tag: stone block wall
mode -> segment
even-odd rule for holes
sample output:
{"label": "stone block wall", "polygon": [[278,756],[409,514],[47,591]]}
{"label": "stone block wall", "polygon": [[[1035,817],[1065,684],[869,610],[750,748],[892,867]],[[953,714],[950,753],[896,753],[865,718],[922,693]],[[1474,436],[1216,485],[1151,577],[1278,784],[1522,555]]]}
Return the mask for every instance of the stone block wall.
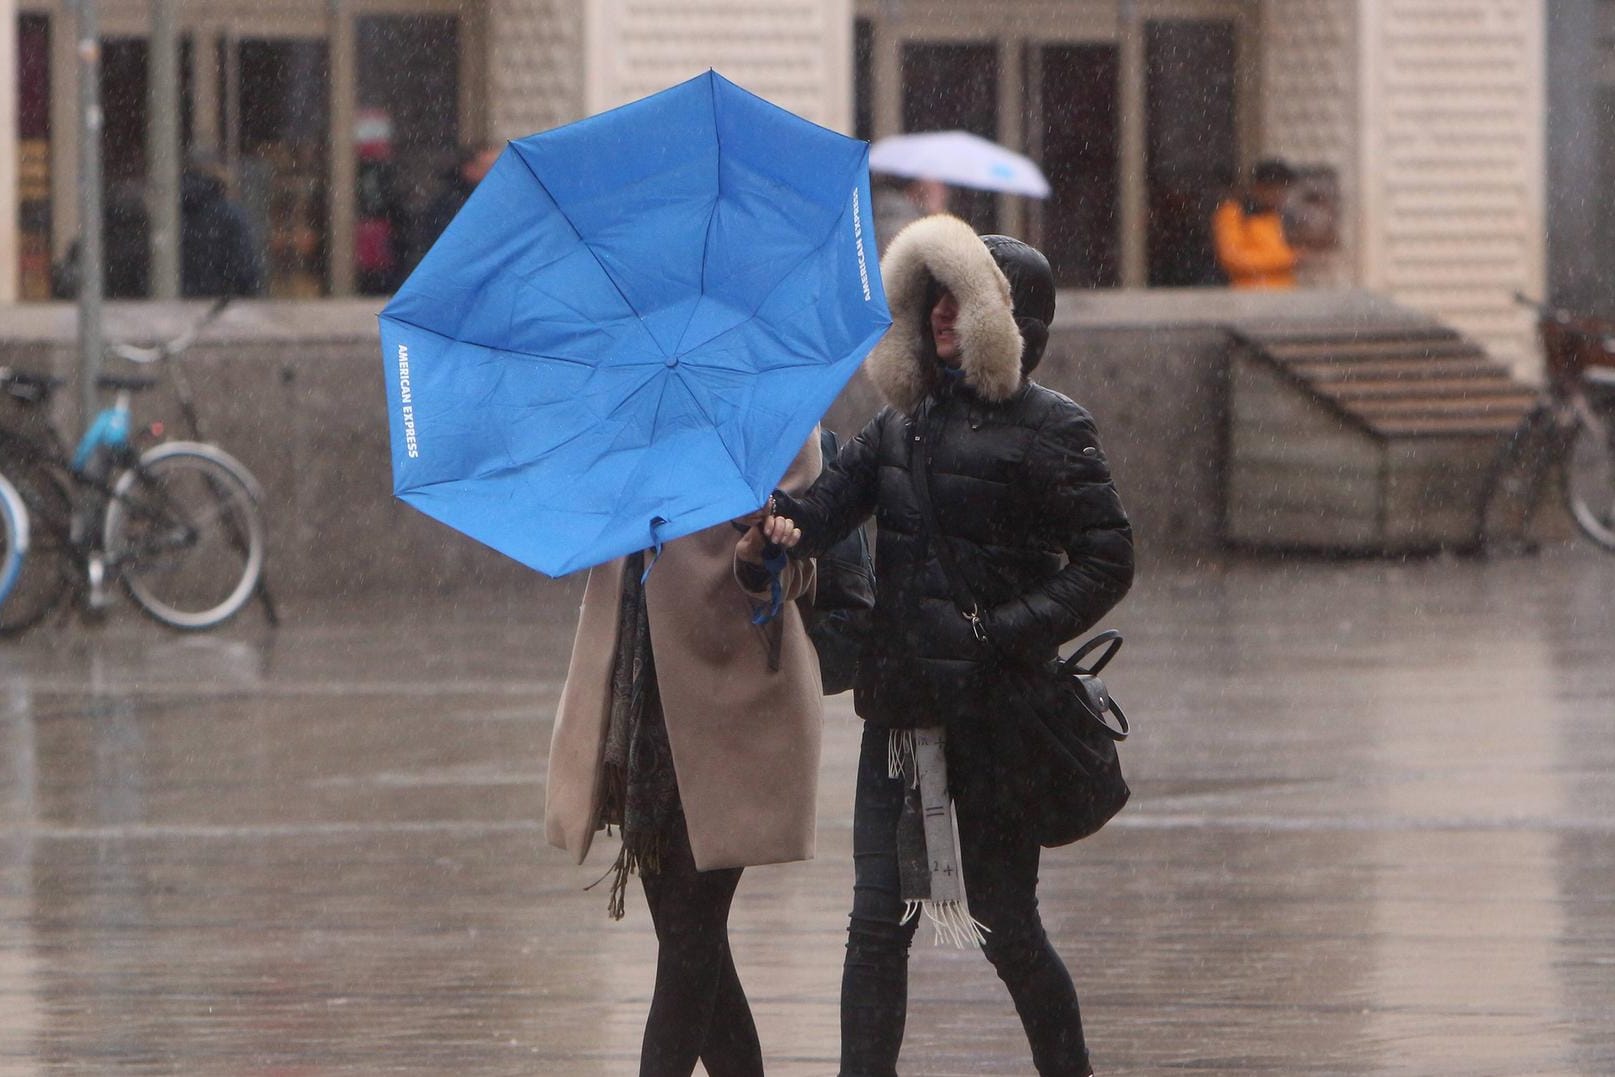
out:
{"label": "stone block wall", "polygon": [[[409,595],[527,585],[534,574],[393,499],[375,301],[238,303],[198,343],[184,359],[211,439],[241,459],[261,479],[269,500],[271,571],[277,592],[302,598],[394,591]],[[1347,292],[1241,295],[1217,290],[1065,293],[1038,380],[1084,404],[1095,416],[1120,490],[1134,521],[1143,563],[1210,555],[1220,549],[1229,327],[1244,323],[1405,319],[1416,317],[1373,297]],[[0,363],[73,374],[73,309],[59,304],[0,307]],[[110,304],[107,331],[112,339],[157,339],[174,334],[202,309],[197,303]],[[856,432],[880,406],[873,387],[859,376],[832,408],[825,422],[847,437]],[[139,398],[136,417],[146,420],[174,416],[172,398],[159,391]],[[64,414],[76,398],[71,387],[61,395]]]}
{"label": "stone block wall", "polygon": [[584,114],[584,0],[489,0],[487,10],[487,92],[490,137],[501,140],[521,137],[581,118]]}

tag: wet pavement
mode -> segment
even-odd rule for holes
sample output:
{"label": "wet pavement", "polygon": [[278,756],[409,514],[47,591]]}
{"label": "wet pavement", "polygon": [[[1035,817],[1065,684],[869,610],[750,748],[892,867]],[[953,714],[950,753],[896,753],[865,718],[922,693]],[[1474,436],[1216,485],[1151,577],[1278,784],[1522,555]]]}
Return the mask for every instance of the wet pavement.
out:
{"label": "wet pavement", "polygon": [[[581,869],[543,845],[540,814],[548,736],[580,588],[535,580],[530,589],[448,603],[371,602],[333,611],[291,608],[276,635],[248,618],[222,635],[181,639],[126,615],[96,630],[59,626],[0,647],[0,1074],[632,1074],[652,977],[653,937],[637,894],[623,924],[606,920],[603,891],[584,892],[611,859],[603,848]],[[1082,992],[1090,1042],[1101,1074],[1615,1074],[1615,559],[1575,546],[1499,562],[1241,564],[1156,571],[1112,620],[1129,638],[1109,680],[1138,729],[1123,751],[1136,802],[1099,837],[1044,856],[1044,917]],[[850,800],[857,731],[845,696],[829,701],[817,861],[748,871],[732,918],[736,954],[774,1075],[834,1073],[839,963],[850,884]],[[1029,1074],[1024,1044],[1006,997],[981,955],[916,946],[905,1074]]]}

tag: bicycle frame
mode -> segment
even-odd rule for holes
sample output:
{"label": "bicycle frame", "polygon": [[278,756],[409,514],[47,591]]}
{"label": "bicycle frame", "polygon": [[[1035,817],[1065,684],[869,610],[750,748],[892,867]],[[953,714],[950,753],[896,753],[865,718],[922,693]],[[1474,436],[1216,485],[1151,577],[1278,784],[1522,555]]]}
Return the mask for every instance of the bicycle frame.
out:
{"label": "bicycle frame", "polygon": [[89,425],[69,461],[73,472],[81,476],[89,476],[91,465],[103,451],[112,454],[121,454],[131,449],[131,393],[127,390],[119,390],[113,404],[99,412]]}
{"label": "bicycle frame", "polygon": [[1601,547],[1615,551],[1615,517],[1612,513],[1611,461],[1615,461],[1615,321],[1575,315],[1516,295],[1518,301],[1535,309],[1544,360],[1544,383],[1535,402],[1499,447],[1486,474],[1476,509],[1473,549],[1484,553],[1490,538],[1494,508],[1510,521],[1521,549],[1536,549],[1530,537],[1530,524],[1547,490],[1556,486],[1577,529]]}

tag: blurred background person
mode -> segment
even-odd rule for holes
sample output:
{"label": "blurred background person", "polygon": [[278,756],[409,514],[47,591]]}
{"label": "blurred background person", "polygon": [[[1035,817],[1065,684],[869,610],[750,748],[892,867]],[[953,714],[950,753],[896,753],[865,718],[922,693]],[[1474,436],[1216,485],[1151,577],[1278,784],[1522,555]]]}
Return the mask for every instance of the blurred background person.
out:
{"label": "blurred background person", "polygon": [[357,290],[363,294],[390,294],[402,283],[411,219],[403,200],[398,169],[393,152],[391,119],[384,110],[362,110],[358,120],[356,143],[357,155],[357,191],[354,253]]}
{"label": "blurred background person", "polygon": [[873,196],[873,215],[877,247],[882,251],[902,228],[920,218],[934,214],[947,212],[951,194],[947,185],[935,179],[888,176],[879,177]]}
{"label": "blurred background person", "polygon": [[228,194],[228,174],[221,159],[211,151],[192,152],[181,178],[181,294],[187,298],[225,296],[256,296],[262,292],[264,283],[263,269],[252,229],[244,210]]}
{"label": "blurred background person", "polygon": [[502,149],[499,144],[486,143],[460,148],[453,165],[444,172],[442,186],[422,210],[416,221],[405,273],[400,275],[400,279],[417,264],[463,206],[470,195],[492,167]]}
{"label": "blurred background person", "polygon": [[1213,239],[1218,262],[1232,287],[1281,289],[1294,287],[1296,269],[1302,258],[1301,252],[1286,235],[1283,212],[1285,203],[1296,177],[1294,170],[1284,161],[1275,158],[1259,161],[1252,170],[1250,184],[1220,203],[1214,214],[1212,224]]}

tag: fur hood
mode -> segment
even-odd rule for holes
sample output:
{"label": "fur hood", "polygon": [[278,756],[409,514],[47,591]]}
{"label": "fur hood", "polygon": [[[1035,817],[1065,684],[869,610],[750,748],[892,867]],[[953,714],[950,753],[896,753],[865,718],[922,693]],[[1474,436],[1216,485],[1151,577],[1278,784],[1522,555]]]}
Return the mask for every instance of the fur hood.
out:
{"label": "fur hood", "polygon": [[902,412],[911,412],[929,393],[940,376],[933,359],[924,354],[925,328],[930,311],[924,309],[928,283],[933,279],[949,289],[959,302],[960,312],[956,325],[965,383],[981,398],[994,403],[1009,399],[1021,386],[1023,341],[1013,315],[1010,283],[983,242],[965,221],[946,215],[932,215],[913,222],[898,234],[881,260],[881,271],[893,325],[870,353],[865,370],[889,403]]}

